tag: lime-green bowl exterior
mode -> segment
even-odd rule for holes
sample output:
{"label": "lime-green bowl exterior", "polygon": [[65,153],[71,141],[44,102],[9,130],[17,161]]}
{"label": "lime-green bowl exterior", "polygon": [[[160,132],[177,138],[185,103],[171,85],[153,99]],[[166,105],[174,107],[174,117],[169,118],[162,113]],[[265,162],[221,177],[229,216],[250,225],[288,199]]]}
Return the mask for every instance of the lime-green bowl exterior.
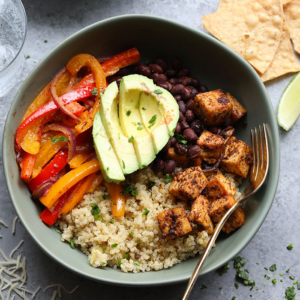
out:
{"label": "lime-green bowl exterior", "polygon": [[266,217],[274,199],[277,187],[279,175],[279,140],[278,129],[273,109],[265,88],[257,74],[247,62],[230,49],[212,37],[196,30],[169,20],[147,15],[126,15],[105,20],[89,26],[74,34],[59,45],[53,50],[37,65],[24,82],[11,105],[6,121],[3,138],[3,158],[4,168],[7,185],[13,204],[22,223],[32,237],[41,248],[56,261],[73,271],[89,278],[113,284],[132,285],[157,285],[173,283],[187,280],[192,273],[199,257],[189,259],[169,269],[148,272],[137,274],[125,273],[108,267],[99,269],[91,267],[85,255],[78,249],[72,250],[68,244],[60,242],[60,237],[53,229],[46,226],[40,221],[39,214],[43,207],[37,201],[33,201],[25,184],[20,177],[19,168],[15,160],[14,145],[14,134],[21,121],[24,112],[42,89],[63,66],[74,56],[81,53],[88,53],[95,56],[107,54],[115,54],[133,47],[137,47],[142,55],[142,61],[159,57],[166,58],[170,61],[176,57],[181,59],[184,66],[190,69],[192,76],[199,78],[211,90],[219,88],[226,92],[232,93],[247,109],[247,126],[245,130],[240,124],[236,131],[238,138],[250,144],[250,129],[263,123],[267,123],[270,152],[270,171],[264,186],[246,203],[246,222],[240,229],[228,236],[222,236],[218,239],[217,246],[211,253],[205,264],[201,275],[218,268],[231,259],[243,249],[256,233]]}

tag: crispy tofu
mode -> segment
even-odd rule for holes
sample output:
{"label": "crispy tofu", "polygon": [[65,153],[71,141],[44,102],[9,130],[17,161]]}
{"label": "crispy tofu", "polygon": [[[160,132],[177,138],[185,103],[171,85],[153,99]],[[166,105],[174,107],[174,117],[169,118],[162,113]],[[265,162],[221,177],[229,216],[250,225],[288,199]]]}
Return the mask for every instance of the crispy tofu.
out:
{"label": "crispy tofu", "polygon": [[236,202],[234,198],[230,195],[229,195],[216,200],[212,202],[210,207],[209,214],[209,215],[214,223],[218,223],[220,220],[224,215]]}
{"label": "crispy tofu", "polygon": [[224,225],[222,229],[222,231],[228,234],[229,233],[240,227],[244,224],[245,218],[245,213],[242,207],[240,206],[236,208],[236,209],[228,219]]}
{"label": "crispy tofu", "polygon": [[184,201],[193,200],[197,198],[205,187],[207,183],[207,179],[202,170],[200,166],[196,167],[192,167],[185,170],[186,171],[179,172],[170,186],[169,192],[176,197]]}
{"label": "crispy tofu", "polygon": [[202,226],[209,233],[207,234],[212,234],[214,230],[214,227],[209,215],[209,213],[210,203],[207,198],[202,195],[199,195],[196,200],[192,202],[191,210],[190,215],[190,220],[195,222]]}
{"label": "crispy tofu", "polygon": [[205,130],[206,131],[203,131],[197,142],[200,148],[200,157],[204,160],[210,164],[214,164],[220,157],[222,153],[223,148],[225,144],[224,140],[221,136],[217,135]]}
{"label": "crispy tofu", "polygon": [[179,236],[183,236],[188,233],[192,231],[192,228],[190,224],[186,213],[183,207],[176,207],[178,208],[169,209],[164,211],[157,216],[158,221],[162,232],[162,237],[168,239],[173,239]]}
{"label": "crispy tofu", "polygon": [[194,108],[195,114],[199,116],[205,125],[212,126],[221,124],[227,121],[230,117],[233,109],[233,105],[227,98],[225,94],[219,89],[218,90],[206,92],[207,93],[200,93],[194,98],[195,104]]}
{"label": "crispy tofu", "polygon": [[224,157],[221,162],[221,167],[227,172],[239,175],[243,178],[247,177],[252,161],[252,151],[246,143],[242,141],[238,140],[234,137],[231,137],[228,142],[225,149],[225,153]]}
{"label": "crispy tofu", "polygon": [[226,96],[228,100],[232,103],[233,107],[233,108],[230,119],[231,119],[231,123],[235,123],[236,122],[246,114],[246,110],[230,93],[226,93]]}
{"label": "crispy tofu", "polygon": [[218,173],[218,174],[209,178],[208,183],[205,189],[206,191],[206,197],[211,201],[213,201],[228,195],[234,196],[236,192],[235,188],[228,179],[226,179],[222,173]]}

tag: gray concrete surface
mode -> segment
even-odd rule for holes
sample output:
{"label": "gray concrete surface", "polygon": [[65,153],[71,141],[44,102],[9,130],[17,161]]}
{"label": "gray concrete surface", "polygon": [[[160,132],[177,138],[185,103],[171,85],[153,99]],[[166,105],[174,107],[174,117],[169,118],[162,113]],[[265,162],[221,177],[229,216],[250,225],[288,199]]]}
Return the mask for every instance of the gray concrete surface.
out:
{"label": "gray concrete surface", "polygon": [[[300,248],[299,198],[300,190],[299,177],[300,161],[299,146],[300,119],[291,130],[287,133],[280,129],[281,149],[281,170],[279,186],[273,206],[264,223],[253,239],[240,255],[245,257],[250,275],[257,283],[253,290],[240,284],[237,290],[234,285],[236,272],[230,262],[231,267],[228,273],[220,277],[217,272],[213,272],[198,279],[190,300],[203,299],[231,299],[234,295],[237,300],[244,299],[283,299],[286,287],[292,285],[293,281],[300,280],[300,268],[299,264]],[[22,79],[7,96],[0,98],[0,121],[1,139],[6,116],[10,104],[22,81],[36,64],[40,60],[59,43],[73,33],[86,26],[100,20],[118,15],[131,13],[152,14],[172,19],[203,31],[201,16],[216,11],[219,1],[201,0],[159,0],[110,0],[103,1],[89,0],[55,0],[49,1],[23,0],[28,18],[28,33],[25,48],[25,54],[30,55],[30,59],[26,60]],[[44,287],[54,283],[62,283],[68,290],[79,284],[76,294],[70,295],[63,293],[62,299],[107,299],[111,300],[120,299],[154,299],[158,300],[167,299],[180,299],[187,283],[161,287],[136,288],[132,287],[116,287],[88,280],[68,271],[53,261],[40,250],[24,229],[21,224],[17,223],[16,235],[11,236],[12,221],[16,215],[7,192],[3,171],[1,157],[0,184],[0,219],[3,219],[11,226],[7,229],[1,228],[0,233],[3,237],[0,241],[0,247],[8,253],[23,238],[25,242],[21,249],[27,260],[28,279],[27,286],[33,290],[38,286]],[[279,101],[280,96],[292,76],[288,76],[265,84],[275,109]],[[53,290],[48,290],[44,293],[39,291],[36,299],[51,299]],[[277,271],[273,273],[265,271],[264,267],[270,267],[273,263],[277,263]],[[292,251],[287,251],[286,246],[293,243],[295,247]],[[272,278],[277,278],[277,285],[271,282]],[[271,276],[270,280],[264,278],[265,273]],[[295,280],[289,279],[289,275],[297,276]],[[290,268],[290,273],[286,275],[285,270]],[[204,283],[207,289],[200,289]],[[278,276],[280,272],[284,273],[283,277]],[[300,290],[297,294],[300,299]]]}

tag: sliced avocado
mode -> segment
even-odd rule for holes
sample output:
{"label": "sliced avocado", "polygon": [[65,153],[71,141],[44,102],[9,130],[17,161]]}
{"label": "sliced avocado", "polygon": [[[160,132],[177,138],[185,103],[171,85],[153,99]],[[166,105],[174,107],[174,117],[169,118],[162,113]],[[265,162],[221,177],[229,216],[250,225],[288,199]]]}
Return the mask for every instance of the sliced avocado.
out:
{"label": "sliced avocado", "polygon": [[[139,108],[140,104],[140,97],[143,92],[146,91],[147,86],[153,82],[149,79],[140,75],[131,75],[123,77],[123,78],[120,84],[119,107],[120,122],[125,136],[132,142],[136,153],[140,168],[147,166],[155,159],[155,151],[153,145],[151,136],[147,130],[143,125],[143,121],[140,112]],[[147,85],[145,83],[147,81]]]}
{"label": "sliced avocado", "polygon": [[113,149],[101,120],[99,111],[95,116],[93,126],[93,137],[95,148],[96,153],[99,161],[101,171],[105,181],[110,182],[120,183],[120,182],[125,180],[124,176],[114,149]]}
{"label": "sliced avocado", "polygon": [[116,82],[113,82],[106,88],[105,92],[101,97],[101,102],[100,115],[108,137],[111,144],[114,149],[123,173],[126,174],[130,174],[137,170],[139,166],[138,162],[133,145],[133,144],[128,141],[128,137],[125,136],[119,122],[118,109],[117,101],[118,95],[118,88]]}

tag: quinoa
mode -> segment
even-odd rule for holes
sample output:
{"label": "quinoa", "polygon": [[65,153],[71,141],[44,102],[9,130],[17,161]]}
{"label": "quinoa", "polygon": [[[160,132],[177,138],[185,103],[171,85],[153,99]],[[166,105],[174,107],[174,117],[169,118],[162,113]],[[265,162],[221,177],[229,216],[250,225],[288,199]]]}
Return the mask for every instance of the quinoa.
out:
{"label": "quinoa", "polygon": [[[171,240],[162,239],[157,219],[157,215],[166,209],[183,206],[188,214],[190,209],[187,202],[176,200],[169,192],[170,183],[165,183],[162,174],[154,174],[149,167],[126,177],[128,181],[137,188],[137,197],[126,196],[125,216],[114,218],[112,215],[111,200],[104,185],[100,186],[94,193],[85,195],[83,201],[69,213],[61,218],[57,224],[63,232],[60,241],[69,241],[75,237],[74,245],[81,247],[82,252],[86,254],[90,263],[94,267],[110,266],[114,268],[120,268],[124,272],[143,272],[168,268],[198,254],[202,253],[210,238],[206,231],[200,231],[196,225],[192,225],[193,229],[188,235]],[[101,210],[100,216],[103,220],[96,220],[91,212],[92,206],[96,203]],[[240,194],[237,187],[241,183],[229,174],[224,174],[237,189],[236,199]],[[148,191],[147,184],[149,180],[155,182],[154,186]],[[150,211],[147,215],[143,214],[146,209]]]}

